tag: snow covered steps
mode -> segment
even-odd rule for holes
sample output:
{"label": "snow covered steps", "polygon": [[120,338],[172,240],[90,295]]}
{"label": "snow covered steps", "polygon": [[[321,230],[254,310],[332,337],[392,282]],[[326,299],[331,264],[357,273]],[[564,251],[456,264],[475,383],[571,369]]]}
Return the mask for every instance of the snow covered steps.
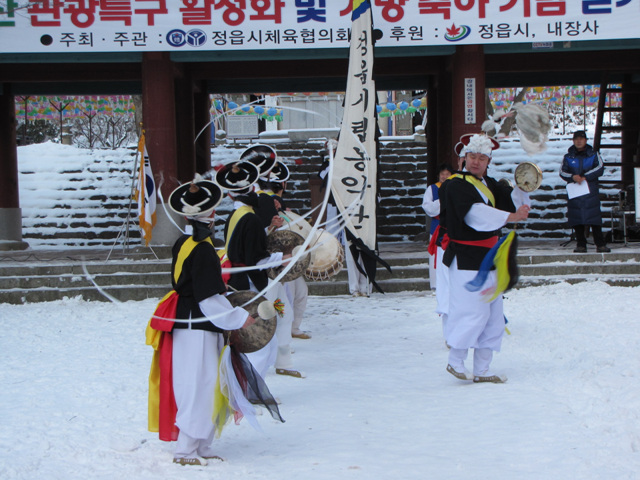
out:
{"label": "snow covered steps", "polygon": [[[0,252],[0,302],[11,303],[40,302],[79,296],[88,300],[106,301],[109,295],[121,301],[154,298],[160,299],[170,288],[170,263],[168,247],[154,247],[157,259],[149,249],[138,248],[125,254],[115,251],[109,256],[109,250],[87,250]],[[518,257],[520,276],[519,287],[562,282],[602,281],[612,285],[631,286],[640,285],[640,246],[612,245],[613,252],[601,255],[594,251],[586,254],[574,254],[570,246],[561,248],[551,245],[521,248]],[[385,292],[409,291],[425,291],[429,289],[426,246],[420,242],[400,242],[380,245],[380,256],[391,265],[392,274],[378,267],[377,281]],[[347,274],[344,270],[330,280],[319,282],[308,281],[310,295],[349,295]]]}

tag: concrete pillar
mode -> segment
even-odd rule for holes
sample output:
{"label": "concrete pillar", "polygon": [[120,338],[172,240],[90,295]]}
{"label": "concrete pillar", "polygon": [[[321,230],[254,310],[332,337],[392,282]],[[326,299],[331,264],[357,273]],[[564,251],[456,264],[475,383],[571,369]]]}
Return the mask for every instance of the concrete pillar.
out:
{"label": "concrete pillar", "polygon": [[[452,125],[453,143],[452,148],[461,136],[468,133],[480,133],[482,124],[486,118],[485,109],[485,63],[483,45],[464,45],[456,47],[456,52],[453,56],[452,69]],[[473,84],[473,91],[475,95],[475,104],[472,123],[466,123],[469,122],[466,102],[467,98],[467,89],[469,83]]]}
{"label": "concrete pillar", "polygon": [[67,123],[62,127],[61,132],[61,143],[64,145],[72,145],[72,140],[73,140],[71,131],[71,127],[72,126]]}
{"label": "concrete pillar", "polygon": [[0,170],[2,174],[0,178],[0,250],[21,250],[27,248],[28,244],[22,240],[22,214],[19,204],[18,169],[17,160],[15,103],[10,84],[3,84],[0,96]]}

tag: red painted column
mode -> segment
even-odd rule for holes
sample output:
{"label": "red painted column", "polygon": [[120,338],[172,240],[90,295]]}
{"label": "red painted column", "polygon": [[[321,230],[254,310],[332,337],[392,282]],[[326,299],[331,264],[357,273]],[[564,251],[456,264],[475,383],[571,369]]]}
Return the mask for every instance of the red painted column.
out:
{"label": "red painted column", "polygon": [[162,187],[163,198],[166,200],[168,196],[178,185],[176,118],[175,87],[174,66],[167,52],[147,52],[143,53],[142,72],[143,127],[146,133],[146,143],[154,176],[159,179],[161,172],[165,181]]}
{"label": "red painted column", "polygon": [[[479,45],[458,46],[453,57],[452,68],[452,129],[453,143],[452,148],[462,135],[469,133],[480,133],[482,122],[486,119],[485,108],[485,67],[483,46]],[[467,79],[474,79],[475,106],[473,122],[468,124],[466,98]]]}
{"label": "red painted column", "polygon": [[2,93],[0,97],[0,170],[2,174],[0,178],[0,250],[8,250],[25,249],[29,245],[22,241],[22,217],[19,202],[18,171],[16,135],[15,101],[9,84],[3,84]]}
{"label": "red painted column", "polygon": [[[180,178],[178,171],[178,154],[175,83],[176,71],[167,52],[144,52],[142,63],[142,83],[143,125],[151,166],[157,183],[162,176],[164,181],[161,190],[162,197],[166,203],[170,194],[178,185],[180,180],[184,181],[189,179]],[[158,200],[158,205],[156,209],[157,223],[153,229],[151,245],[172,245],[180,233],[167,216],[165,209]],[[169,212],[176,222],[184,222],[183,218]]]}

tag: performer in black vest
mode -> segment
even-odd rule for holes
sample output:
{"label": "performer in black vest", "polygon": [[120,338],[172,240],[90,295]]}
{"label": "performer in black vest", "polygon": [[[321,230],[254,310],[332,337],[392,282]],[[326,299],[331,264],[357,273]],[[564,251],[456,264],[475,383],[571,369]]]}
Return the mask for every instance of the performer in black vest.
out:
{"label": "performer in black vest", "polygon": [[[252,186],[229,194],[234,200],[234,211],[229,217],[225,226],[226,252],[233,267],[271,265],[277,263],[284,264],[291,257],[290,253],[277,252],[269,253],[266,248],[267,240],[266,230],[271,230],[281,226],[284,220],[278,215],[272,197],[265,193],[262,200],[263,205],[268,203],[276,213],[272,218],[271,222],[265,225],[265,220],[260,217],[260,196],[256,194]],[[293,310],[291,302],[288,300],[284,286],[279,281],[274,285],[267,275],[266,268],[233,273],[227,285],[237,290],[252,290],[261,291],[270,285],[265,295],[270,301],[277,301],[284,306],[278,321],[276,334],[270,343],[262,349],[247,355],[260,375],[264,378],[269,368],[275,364],[276,374],[304,378],[306,374],[294,369],[291,354],[291,327],[293,320]],[[216,180],[219,184],[224,174],[224,168],[238,168],[238,164],[226,166],[217,173]],[[275,161],[269,165],[270,171],[275,165]],[[259,158],[249,154],[246,158]],[[261,174],[268,175],[269,171]]]}
{"label": "performer in black vest", "polygon": [[[218,375],[218,362],[220,355],[220,346],[224,344],[222,330],[235,330],[256,322],[245,309],[231,306],[225,295],[226,287],[222,279],[219,259],[211,240],[215,209],[222,197],[221,189],[211,181],[200,181],[185,184],[175,190],[168,199],[172,210],[186,217],[191,228],[191,233],[179,237],[172,250],[172,284],[174,291],[167,295],[156,312],[172,312],[172,317],[153,317],[146,332],[148,343],[153,345],[160,355],[154,355],[154,362],[158,362],[153,370],[160,375],[150,393],[150,430],[158,431],[162,440],[177,440],[173,462],[185,465],[207,465],[206,458],[218,458],[212,446],[215,430],[212,419],[214,408],[214,392]],[[161,382],[166,381],[172,389]],[[155,345],[153,339],[158,339]]]}
{"label": "performer in black vest", "polygon": [[[483,134],[462,136],[466,166],[462,173],[453,176],[442,184],[440,191],[441,206],[440,221],[446,227],[448,239],[443,259],[444,264],[449,267],[449,310],[445,330],[445,340],[450,347],[447,371],[461,380],[500,383],[506,381],[506,377],[492,372],[490,366],[494,351],[499,351],[505,327],[502,295],[487,303],[485,295],[496,288],[496,272],[491,270],[480,291],[470,291],[464,286],[474,279],[486,254],[498,241],[501,228],[508,223],[525,220],[529,214],[528,195],[518,188],[514,189],[485,175],[493,150],[499,147],[498,142]],[[474,349],[473,377],[467,370],[464,363],[470,347]]]}

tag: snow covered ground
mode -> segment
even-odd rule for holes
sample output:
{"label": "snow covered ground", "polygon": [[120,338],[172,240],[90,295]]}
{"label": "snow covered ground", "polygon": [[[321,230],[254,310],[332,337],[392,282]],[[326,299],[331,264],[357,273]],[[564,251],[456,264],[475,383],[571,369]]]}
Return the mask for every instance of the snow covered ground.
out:
{"label": "snow covered ground", "polygon": [[311,297],[303,326],[313,334],[312,340],[294,340],[296,366],[307,373],[306,380],[268,374],[267,381],[273,393],[282,400],[281,412],[287,423],[277,423],[265,414],[260,419],[262,434],[244,423],[228,426],[219,440],[219,454],[227,460],[204,467],[183,467],[171,463],[173,446],[147,431],[147,379],[152,350],[144,344],[144,327],[155,306],[154,300],[116,304],[72,299],[43,304],[0,305],[0,350],[4,356],[0,373],[0,478],[4,480],[147,479],[390,479],[528,479],[637,479],[640,468],[640,383],[638,369],[640,347],[639,288],[612,287],[598,282],[525,288],[508,293],[505,306],[510,332],[494,362],[494,368],[510,377],[505,385],[463,383],[445,372],[447,356],[432,294],[412,292],[361,297]]}

